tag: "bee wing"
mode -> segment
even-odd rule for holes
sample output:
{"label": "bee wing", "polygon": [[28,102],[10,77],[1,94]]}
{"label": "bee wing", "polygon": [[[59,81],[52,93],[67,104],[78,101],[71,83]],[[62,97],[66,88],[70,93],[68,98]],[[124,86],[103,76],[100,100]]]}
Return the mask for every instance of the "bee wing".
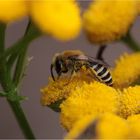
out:
{"label": "bee wing", "polygon": [[95,58],[90,56],[87,56],[90,62],[95,62],[102,65],[106,67],[110,67],[110,65],[106,63],[106,62]]}
{"label": "bee wing", "polygon": [[78,61],[83,61],[87,62],[96,63],[103,65],[105,67],[110,67],[107,63],[103,61],[87,55],[76,55],[74,56],[68,57],[72,60],[73,58],[73,60]]}

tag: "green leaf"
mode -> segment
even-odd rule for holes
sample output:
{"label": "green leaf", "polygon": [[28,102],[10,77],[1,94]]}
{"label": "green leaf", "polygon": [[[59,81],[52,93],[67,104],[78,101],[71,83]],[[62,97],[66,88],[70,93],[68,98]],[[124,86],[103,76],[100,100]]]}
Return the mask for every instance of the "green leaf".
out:
{"label": "green leaf", "polygon": [[56,112],[60,112],[61,111],[60,106],[60,104],[66,99],[62,99],[57,101],[56,102],[51,104],[52,105],[48,105],[48,107],[49,107]]}

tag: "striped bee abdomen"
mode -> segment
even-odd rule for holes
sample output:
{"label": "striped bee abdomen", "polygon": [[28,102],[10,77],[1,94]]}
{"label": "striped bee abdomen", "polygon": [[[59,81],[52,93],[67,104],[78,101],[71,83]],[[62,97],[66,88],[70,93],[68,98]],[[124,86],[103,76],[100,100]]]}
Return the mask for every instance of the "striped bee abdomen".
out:
{"label": "striped bee abdomen", "polygon": [[114,85],[113,84],[112,77],[110,71],[109,72],[108,67],[107,69],[104,65],[96,63],[97,64],[92,64],[91,68],[94,69],[94,72],[97,78],[102,82],[110,86]]}

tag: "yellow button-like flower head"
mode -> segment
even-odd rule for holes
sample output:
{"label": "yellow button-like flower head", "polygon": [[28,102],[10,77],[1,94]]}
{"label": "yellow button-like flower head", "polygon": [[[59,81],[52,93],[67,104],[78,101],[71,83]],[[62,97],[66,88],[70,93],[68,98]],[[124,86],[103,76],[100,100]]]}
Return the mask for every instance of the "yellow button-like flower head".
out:
{"label": "yellow button-like flower head", "polygon": [[125,35],[132,24],[137,14],[136,1],[134,0],[122,0],[124,1],[118,0],[95,0],[97,1],[93,1],[90,6],[84,14],[83,19],[83,25],[89,40],[94,43],[104,43],[116,40]]}
{"label": "yellow button-like flower head", "polygon": [[[87,115],[85,116],[76,122],[74,126],[68,133],[65,138],[66,139],[76,139],[81,137],[81,139],[83,138],[79,135],[82,135],[86,129],[87,128],[93,124],[95,120],[96,122],[97,118],[96,120],[97,116],[91,115]],[[94,131],[95,130],[91,130],[93,133],[91,133],[91,136],[93,136]],[[84,139],[86,139],[85,137]]]}
{"label": "yellow button-like flower head", "polygon": [[129,132],[129,128],[127,123],[126,120],[123,119],[116,115],[112,114],[104,114],[106,115],[101,115],[103,116],[99,119],[99,123],[97,125],[96,132],[97,130],[98,138],[103,139],[120,139],[127,138],[128,132]]}
{"label": "yellow button-like flower head", "polygon": [[116,65],[113,71],[112,70],[112,74],[114,81],[115,85],[118,87],[126,87],[130,85],[130,84],[134,82],[139,78],[140,74],[140,65],[138,64],[140,61],[140,53],[135,53],[131,54],[125,54],[118,59],[120,60],[117,60]]}
{"label": "yellow button-like flower head", "polygon": [[129,117],[128,118],[127,120],[130,126],[130,129],[129,138],[134,139],[140,139],[140,114],[136,115],[133,115]]}
{"label": "yellow button-like flower head", "polygon": [[106,113],[105,114],[97,116],[96,117],[91,115],[91,116],[88,115],[83,117],[83,118],[76,122],[74,126],[67,135],[66,138],[67,139],[83,138],[84,139],[98,139],[96,138],[103,139],[120,139],[127,138],[128,132],[129,132],[129,128],[127,123],[126,120],[125,120],[114,114]]}
{"label": "yellow button-like flower head", "polygon": [[139,15],[140,13],[140,1],[138,0],[137,1],[137,6]]}
{"label": "yellow button-like flower head", "polygon": [[120,100],[121,104],[120,105],[120,110],[119,108],[120,112],[120,115],[125,118],[129,117],[128,116],[140,113],[140,86],[136,86],[134,87],[130,87],[126,89],[123,90],[120,96]]}
{"label": "yellow button-like flower head", "polygon": [[21,18],[27,15],[28,11],[27,2],[24,0],[1,0],[0,3],[0,21],[4,22],[5,23],[13,21]]}
{"label": "yellow button-like flower head", "polygon": [[118,94],[114,88],[110,87],[98,82],[93,82],[89,84],[85,83],[80,87],[75,89],[75,91],[72,91],[71,95],[60,105],[61,111],[61,122],[64,127],[68,129],[71,129],[76,121],[88,114],[94,114],[94,115],[107,112],[111,112],[116,113],[118,110],[118,104],[119,106],[118,99]]}
{"label": "yellow button-like flower head", "polygon": [[80,11],[78,6],[74,0],[53,0],[55,1],[49,0],[42,0],[40,1],[35,1],[31,2],[31,15],[36,24],[37,24],[42,31],[47,33],[58,39],[63,40],[67,40],[75,38],[78,34],[80,30],[81,26]]}
{"label": "yellow button-like flower head", "polygon": [[73,89],[74,91],[76,88],[77,87],[81,87],[85,82],[89,83],[89,82],[93,81],[93,78],[88,76],[85,74],[77,73],[75,76],[71,77],[66,76],[62,77],[58,80],[54,81],[53,82],[51,78],[49,84],[45,87],[41,89],[42,96],[41,97],[41,101],[42,105],[51,105],[53,103],[62,99],[66,99],[71,93]]}

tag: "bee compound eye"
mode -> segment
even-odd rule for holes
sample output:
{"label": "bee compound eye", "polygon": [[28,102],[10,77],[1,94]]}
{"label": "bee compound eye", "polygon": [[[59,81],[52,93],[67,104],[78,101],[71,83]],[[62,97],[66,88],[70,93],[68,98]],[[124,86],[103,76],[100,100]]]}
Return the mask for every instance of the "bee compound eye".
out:
{"label": "bee compound eye", "polygon": [[55,64],[55,69],[57,73],[57,74],[61,73],[62,66],[62,62],[59,60],[57,60]]}

